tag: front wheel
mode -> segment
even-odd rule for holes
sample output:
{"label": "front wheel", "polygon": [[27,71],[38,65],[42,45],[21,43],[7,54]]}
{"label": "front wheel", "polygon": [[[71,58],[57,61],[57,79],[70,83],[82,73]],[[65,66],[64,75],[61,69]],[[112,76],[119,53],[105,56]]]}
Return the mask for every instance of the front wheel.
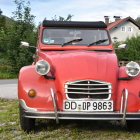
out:
{"label": "front wheel", "polygon": [[130,131],[140,132],[140,120],[127,120],[127,129]]}
{"label": "front wheel", "polygon": [[31,118],[28,118],[24,117],[24,110],[19,104],[19,111],[20,123],[21,129],[27,132],[31,132],[30,131],[34,130],[35,126],[35,119]]}

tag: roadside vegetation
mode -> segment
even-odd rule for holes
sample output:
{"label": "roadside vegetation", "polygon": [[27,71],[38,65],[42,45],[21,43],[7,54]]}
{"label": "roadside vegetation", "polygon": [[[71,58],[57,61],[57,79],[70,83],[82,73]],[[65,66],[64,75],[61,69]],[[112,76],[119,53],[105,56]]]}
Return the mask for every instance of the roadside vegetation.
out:
{"label": "roadside vegetation", "polygon": [[[20,42],[23,41],[27,42],[32,46],[36,46],[37,36],[37,32],[38,26],[37,28],[34,22],[35,16],[31,14],[30,2],[26,2],[22,0],[14,0],[15,6],[16,4],[16,9],[13,13],[13,17],[11,18],[6,17],[4,16],[0,16],[0,64],[3,64],[1,65],[0,66],[0,79],[3,78],[17,78],[18,73],[21,67],[26,66],[24,65],[29,65],[33,62],[33,58],[32,57],[35,52],[35,49],[33,48],[26,48],[20,47]],[[70,21],[73,15],[69,14],[67,14],[69,15],[65,18],[61,16],[56,16],[52,17],[52,20],[66,21]]]}
{"label": "roadside vegetation", "polygon": [[135,36],[131,38],[129,38],[125,41],[123,42],[118,42],[114,44],[114,45],[117,49],[118,45],[125,43],[123,44],[127,44],[127,48],[124,50],[116,50],[116,51],[119,61],[133,61],[140,60],[140,36],[135,37]]}
{"label": "roadside vegetation", "polygon": [[10,70],[12,69],[12,65],[11,67],[9,60],[8,62],[7,56],[3,55],[0,51],[0,57],[1,55],[0,62],[0,79],[12,79],[17,78],[18,74],[17,74],[13,72],[13,74]]}
{"label": "roadside vegetation", "polygon": [[60,121],[60,125],[56,125],[55,121],[54,120],[50,121],[44,120],[37,120],[36,127],[35,131],[28,134],[28,133],[22,131],[19,124],[18,109],[18,101],[14,100],[0,99],[0,138],[3,140],[22,140],[20,139],[27,140],[33,140],[31,139],[37,140],[41,140],[45,139],[50,140],[97,140],[139,140],[140,138],[140,133],[130,132],[129,132],[123,127],[117,123],[113,122],[101,121]]}
{"label": "roadside vegetation", "polygon": [[[0,65],[0,78],[16,78],[19,70],[23,65],[27,65],[31,64],[32,60],[32,56],[35,51],[35,49],[28,48],[30,49],[22,48],[20,46],[20,42],[22,41],[26,41],[30,43],[31,45],[35,45],[36,42],[37,32],[36,28],[34,24],[34,16],[30,14],[31,9],[29,8],[30,4],[29,2],[25,3],[24,1],[15,0],[16,8],[16,9],[13,13],[13,17],[10,19],[2,16],[0,20],[1,24],[0,25],[0,63],[1,61],[2,65]],[[9,22],[6,21],[8,20]]]}

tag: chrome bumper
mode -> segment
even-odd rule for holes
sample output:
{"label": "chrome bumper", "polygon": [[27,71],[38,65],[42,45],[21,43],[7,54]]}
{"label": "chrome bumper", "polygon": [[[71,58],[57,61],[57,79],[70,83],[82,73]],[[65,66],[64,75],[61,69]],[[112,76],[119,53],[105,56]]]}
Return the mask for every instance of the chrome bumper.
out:
{"label": "chrome bumper", "polygon": [[[103,113],[98,112],[94,113],[86,112],[66,112],[58,111],[57,114],[58,119],[65,119],[82,120],[123,120],[123,113],[116,112],[110,113],[109,112]],[[25,111],[24,113],[24,117],[31,118],[37,118],[52,119],[56,119],[55,112],[43,112],[39,111],[35,112]],[[136,113],[130,112],[131,113],[126,113],[125,120],[140,120],[140,112]]]}
{"label": "chrome bumper", "polygon": [[54,107],[54,111],[48,112],[50,111],[43,112],[45,111],[39,111],[33,108],[30,108],[28,107],[23,99],[19,99],[20,104],[24,109],[24,111],[23,116],[29,118],[38,118],[51,119],[55,119],[58,124],[59,119],[65,119],[82,120],[121,120],[124,124],[125,122],[125,120],[140,120],[140,112],[135,112],[137,113],[132,112],[126,113],[127,105],[128,96],[128,92],[127,89],[124,89],[122,93],[121,102],[121,106],[120,111],[116,112],[72,112],[62,111],[58,111],[57,108],[55,100],[55,92],[54,94],[53,89],[50,89],[51,94],[52,98],[53,105]]}

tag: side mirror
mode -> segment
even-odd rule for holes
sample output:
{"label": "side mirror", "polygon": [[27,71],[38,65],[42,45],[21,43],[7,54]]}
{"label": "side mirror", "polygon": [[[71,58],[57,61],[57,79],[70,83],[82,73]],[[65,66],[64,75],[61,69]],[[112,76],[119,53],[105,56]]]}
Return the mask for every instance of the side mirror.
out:
{"label": "side mirror", "polygon": [[30,47],[37,48],[34,46],[29,46],[31,45],[27,42],[24,42],[22,40],[20,46],[22,47],[26,47],[26,48]]}
{"label": "side mirror", "polygon": [[119,51],[121,49],[125,49],[127,46],[127,44],[122,44],[118,46]]}
{"label": "side mirror", "polygon": [[23,47],[29,47],[30,46],[28,42],[24,42],[22,40],[20,46]]}

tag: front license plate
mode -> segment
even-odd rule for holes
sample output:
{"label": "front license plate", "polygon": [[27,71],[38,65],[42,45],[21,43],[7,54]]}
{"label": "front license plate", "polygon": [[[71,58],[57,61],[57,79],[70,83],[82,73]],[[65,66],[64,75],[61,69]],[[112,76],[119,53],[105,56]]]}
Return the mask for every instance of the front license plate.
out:
{"label": "front license plate", "polygon": [[113,111],[113,101],[76,101],[66,100],[64,101],[63,102],[63,110],[66,111]]}

